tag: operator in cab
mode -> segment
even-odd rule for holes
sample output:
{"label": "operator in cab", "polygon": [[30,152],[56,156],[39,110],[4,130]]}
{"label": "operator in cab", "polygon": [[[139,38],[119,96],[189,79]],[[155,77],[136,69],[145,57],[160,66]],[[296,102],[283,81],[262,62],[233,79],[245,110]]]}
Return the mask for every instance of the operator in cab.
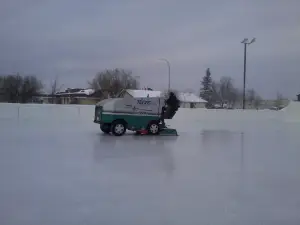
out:
{"label": "operator in cab", "polygon": [[172,119],[175,114],[180,106],[180,102],[174,93],[175,92],[171,92],[170,91],[169,96],[165,103],[165,106],[162,107],[161,118],[162,125],[165,126],[164,118],[165,119]]}

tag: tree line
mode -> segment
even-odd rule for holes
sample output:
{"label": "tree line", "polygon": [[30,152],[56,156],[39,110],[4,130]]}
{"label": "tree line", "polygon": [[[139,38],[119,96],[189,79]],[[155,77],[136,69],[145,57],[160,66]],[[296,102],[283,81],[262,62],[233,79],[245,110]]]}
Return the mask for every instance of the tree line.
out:
{"label": "tree line", "polygon": [[96,74],[96,75],[92,80],[88,82],[89,87],[95,90],[101,90],[106,92],[111,97],[115,97],[124,89],[139,89],[140,85],[137,77],[133,76],[132,71],[116,68],[118,69],[109,70],[105,70]]}
{"label": "tree line", "polygon": [[[19,74],[12,75],[4,75],[0,76],[0,101],[4,102],[17,103],[24,103],[31,102],[34,97],[41,95],[42,91],[46,89],[46,93],[53,98],[55,94],[61,90],[63,85],[59,83],[57,77],[54,80],[49,86],[49,88],[45,85],[44,85],[40,79],[33,75],[22,76]],[[106,92],[108,96],[112,97],[116,97],[121,90],[126,89],[139,89],[139,82],[137,77],[133,76],[131,71],[129,71],[122,69],[117,68],[115,69],[108,69],[97,73],[95,77],[90,81],[88,81],[88,87],[97,90],[101,90]]]}
{"label": "tree line", "polygon": [[43,85],[41,81],[35,76],[31,75],[27,76],[22,76],[18,74],[14,75],[6,75],[0,76],[0,99],[5,102],[18,103],[16,102],[24,103],[28,102],[34,96],[38,95],[42,89]]}
{"label": "tree line", "polygon": [[[235,87],[233,79],[230,77],[225,76],[221,77],[219,81],[212,80],[212,76],[209,68],[208,68],[204,77],[202,78],[200,92],[200,97],[207,101],[207,108],[211,108],[218,104],[222,109],[226,105],[227,107],[234,108],[237,103],[241,104],[243,97],[243,91]],[[261,105],[262,99],[258,93],[253,89],[249,89],[246,93],[246,102],[254,107],[258,109]]]}
{"label": "tree line", "polygon": [[[49,86],[45,85],[34,75],[21,76],[19,73],[14,75],[4,75],[0,76],[0,101],[13,103],[17,102],[24,103],[32,101],[32,97],[39,96],[43,90],[49,95],[53,97],[57,92],[61,91],[63,85],[59,83],[57,77],[54,80]],[[243,94],[243,92],[235,86],[232,78],[224,76],[217,81],[212,79],[212,77],[209,67],[202,79],[200,86],[200,97],[206,100],[208,108],[218,104],[222,107],[226,105],[230,107],[235,107],[237,103],[241,103]],[[109,97],[116,97],[121,90],[126,89],[139,89],[140,86],[138,78],[132,74],[132,71],[117,68],[115,69],[107,69],[100,72],[95,75],[94,78],[87,82],[87,86],[95,90],[105,91]],[[253,89],[249,89],[246,93],[247,104],[250,104],[257,109],[261,105],[262,99],[258,93]],[[277,97],[276,106],[281,104],[282,95],[278,94]]]}

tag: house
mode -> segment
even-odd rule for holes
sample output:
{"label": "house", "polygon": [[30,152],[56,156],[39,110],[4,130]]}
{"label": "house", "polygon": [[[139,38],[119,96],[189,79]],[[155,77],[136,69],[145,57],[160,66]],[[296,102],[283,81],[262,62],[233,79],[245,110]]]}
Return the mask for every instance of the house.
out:
{"label": "house", "polygon": [[102,91],[100,90],[94,91],[96,90],[91,89],[71,88],[73,89],[69,88],[64,91],[55,93],[54,96],[48,95],[48,102],[50,102],[58,104],[95,104],[100,101],[105,97]]}
{"label": "house", "polygon": [[178,95],[178,99],[179,99],[181,103],[180,107],[183,108],[205,108],[207,101],[199,97],[193,93],[188,93],[180,92]]}

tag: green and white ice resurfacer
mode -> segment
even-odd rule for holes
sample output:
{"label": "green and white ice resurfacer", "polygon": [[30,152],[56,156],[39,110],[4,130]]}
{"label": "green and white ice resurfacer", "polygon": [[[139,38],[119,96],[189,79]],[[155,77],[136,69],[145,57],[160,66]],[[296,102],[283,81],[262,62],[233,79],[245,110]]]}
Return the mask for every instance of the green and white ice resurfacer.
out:
{"label": "green and white ice resurfacer", "polygon": [[[164,111],[165,107],[165,99],[163,96],[159,96],[151,97],[154,95],[146,95],[146,97],[134,97],[128,93],[132,90],[125,90],[122,95],[120,94],[118,98],[112,98],[103,100],[96,104],[95,108],[94,123],[100,124],[100,129],[105,133],[111,133],[116,136],[122,136],[127,130],[134,131],[138,133],[143,130],[146,130],[148,134],[153,135],[164,135],[177,136],[177,130],[166,127],[164,123],[164,118],[170,119],[170,116],[166,115],[166,111],[171,111],[169,110]],[[172,112],[172,118],[176,112]],[[143,91],[142,89],[137,91]]]}

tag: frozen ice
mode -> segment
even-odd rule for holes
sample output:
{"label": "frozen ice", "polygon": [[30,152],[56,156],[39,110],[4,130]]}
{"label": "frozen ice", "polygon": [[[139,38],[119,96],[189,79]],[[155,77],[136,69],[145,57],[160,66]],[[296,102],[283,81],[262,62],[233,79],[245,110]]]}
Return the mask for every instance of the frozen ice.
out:
{"label": "frozen ice", "polygon": [[183,225],[197,224],[248,225],[260,224],[269,225],[279,224],[292,225],[300,224],[300,124],[284,122],[284,112],[277,111],[197,110],[180,109],[173,119],[166,122],[179,132],[179,137],[165,137],[135,136],[129,133],[121,137],[116,137],[102,134],[98,125],[93,123],[94,106],[60,105],[0,104],[0,223],[7,225],[57,225],[76,224],[154,225]]}

